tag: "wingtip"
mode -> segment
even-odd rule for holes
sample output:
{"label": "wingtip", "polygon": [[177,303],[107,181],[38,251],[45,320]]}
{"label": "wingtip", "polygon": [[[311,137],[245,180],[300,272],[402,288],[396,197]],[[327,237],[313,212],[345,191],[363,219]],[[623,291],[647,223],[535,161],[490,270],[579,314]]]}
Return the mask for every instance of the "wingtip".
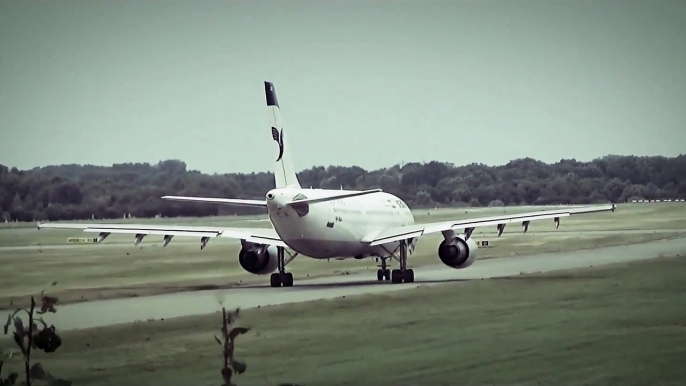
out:
{"label": "wingtip", "polygon": [[269,81],[264,81],[265,89],[265,94],[266,98],[267,106],[274,106],[279,107],[278,101],[273,83]]}

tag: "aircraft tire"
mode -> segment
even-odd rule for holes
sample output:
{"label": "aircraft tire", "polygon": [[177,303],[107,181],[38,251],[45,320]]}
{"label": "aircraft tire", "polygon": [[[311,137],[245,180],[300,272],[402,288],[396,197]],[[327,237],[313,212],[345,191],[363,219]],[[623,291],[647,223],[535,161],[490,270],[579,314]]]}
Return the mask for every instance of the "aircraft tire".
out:
{"label": "aircraft tire", "polygon": [[293,274],[289,272],[285,272],[287,273],[284,273],[281,282],[282,282],[284,287],[292,287],[294,281]]}
{"label": "aircraft tire", "polygon": [[406,271],[404,273],[404,281],[407,283],[413,283],[414,281],[414,271],[411,269],[406,269]]}
{"label": "aircraft tire", "polygon": [[278,273],[273,273],[272,275],[271,273],[270,281],[271,287],[280,287],[281,285],[281,275]]}
{"label": "aircraft tire", "polygon": [[397,284],[402,283],[403,279],[402,275],[402,271],[397,269],[393,269],[391,273],[391,281],[393,284]]}
{"label": "aircraft tire", "polygon": [[382,281],[384,280],[384,276],[385,274],[383,270],[379,269],[378,271],[377,269],[377,279],[378,281]]}
{"label": "aircraft tire", "polygon": [[386,281],[389,281],[391,278],[391,273],[389,269],[385,269],[383,273],[383,275]]}

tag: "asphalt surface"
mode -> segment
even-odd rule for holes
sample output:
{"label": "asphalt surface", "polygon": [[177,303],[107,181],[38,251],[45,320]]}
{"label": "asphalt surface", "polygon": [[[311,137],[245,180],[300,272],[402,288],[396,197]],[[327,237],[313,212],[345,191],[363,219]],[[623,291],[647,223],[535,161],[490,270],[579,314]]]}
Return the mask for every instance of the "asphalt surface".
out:
{"label": "asphalt surface", "polygon": [[[654,258],[663,255],[686,254],[686,236],[677,239],[564,253],[551,253],[476,261],[471,267],[461,270],[452,269],[442,265],[426,266],[415,270],[415,283],[394,285],[387,282],[377,282],[374,271],[351,275],[314,279],[301,279],[296,276],[294,287],[286,288],[272,288],[268,286],[269,277],[265,275],[265,285],[240,287],[229,289],[178,293],[144,297],[97,301],[60,306],[57,313],[43,315],[47,323],[53,323],[61,330],[79,329],[139,321],[212,313],[221,309],[218,299],[223,299],[226,306],[246,309],[255,307],[357,295],[380,293],[451,282],[509,276],[524,273],[545,272]],[[0,311],[0,320],[6,320],[8,311]]]}

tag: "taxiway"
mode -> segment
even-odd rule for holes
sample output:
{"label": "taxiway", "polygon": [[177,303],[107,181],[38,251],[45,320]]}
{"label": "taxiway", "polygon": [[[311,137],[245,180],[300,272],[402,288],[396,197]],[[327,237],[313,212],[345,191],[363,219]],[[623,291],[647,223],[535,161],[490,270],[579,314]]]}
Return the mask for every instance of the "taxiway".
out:
{"label": "taxiway", "polygon": [[[668,240],[563,253],[550,253],[483,260],[464,270],[454,270],[439,264],[415,269],[416,283],[394,285],[387,282],[377,282],[371,270],[360,274],[312,279],[305,279],[297,273],[294,288],[270,288],[267,283],[269,277],[265,275],[265,285],[236,287],[228,289],[177,293],[153,296],[96,301],[58,306],[58,313],[42,315],[48,324],[55,324],[59,330],[79,329],[124,323],[211,313],[221,309],[220,299],[227,308],[250,308],[347,296],[381,293],[450,282],[511,276],[526,273],[544,272],[632,261],[686,253],[686,236]],[[0,320],[6,320],[8,311],[0,311]]]}

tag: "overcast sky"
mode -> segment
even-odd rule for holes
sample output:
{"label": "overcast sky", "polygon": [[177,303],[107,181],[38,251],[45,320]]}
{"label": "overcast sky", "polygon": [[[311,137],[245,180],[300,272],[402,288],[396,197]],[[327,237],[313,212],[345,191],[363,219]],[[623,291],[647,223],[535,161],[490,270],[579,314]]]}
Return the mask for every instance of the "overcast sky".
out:
{"label": "overcast sky", "polygon": [[686,1],[605,0],[541,1],[334,1],[10,1],[0,1],[0,163],[21,168],[67,163],[110,165],[114,163],[179,159],[204,172],[246,172],[271,170],[275,155],[265,103],[263,80],[274,81],[297,171],[316,165],[356,165],[372,170],[402,162],[440,160],[460,165],[470,163],[502,164],[516,158],[531,157],[552,163],[566,157],[584,161],[608,154],[677,155],[686,150]]}

